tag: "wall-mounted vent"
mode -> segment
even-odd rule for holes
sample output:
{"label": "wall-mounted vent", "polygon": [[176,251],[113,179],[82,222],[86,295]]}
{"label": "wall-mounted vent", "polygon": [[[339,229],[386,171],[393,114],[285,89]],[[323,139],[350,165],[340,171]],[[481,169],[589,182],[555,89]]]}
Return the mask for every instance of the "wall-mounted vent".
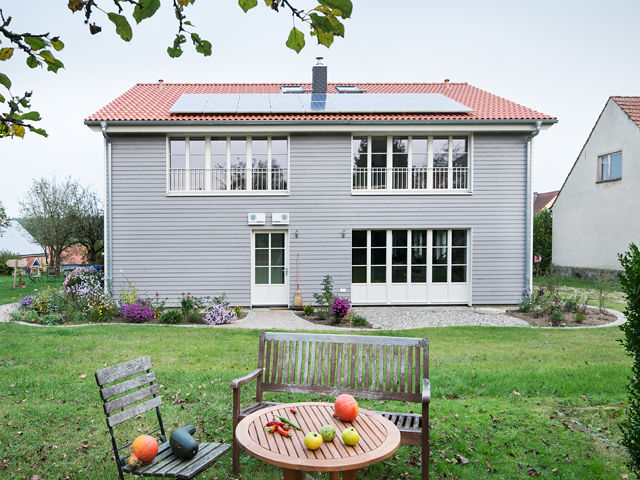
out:
{"label": "wall-mounted vent", "polygon": [[265,225],[266,221],[266,217],[265,213],[248,213],[248,224],[251,225]]}
{"label": "wall-mounted vent", "polygon": [[334,88],[340,93],[362,93],[365,91],[354,85],[338,85]]}
{"label": "wall-mounted vent", "polygon": [[282,85],[280,88],[282,93],[285,94],[302,94],[306,93],[304,88],[302,86],[298,85]]}
{"label": "wall-mounted vent", "polygon": [[289,213],[272,213],[272,219],[271,221],[272,225],[289,225]]}

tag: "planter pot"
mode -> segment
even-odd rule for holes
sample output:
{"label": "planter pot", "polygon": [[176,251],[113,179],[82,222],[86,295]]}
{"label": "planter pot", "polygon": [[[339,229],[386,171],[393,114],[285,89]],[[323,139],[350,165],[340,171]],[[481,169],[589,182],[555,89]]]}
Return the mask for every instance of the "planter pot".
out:
{"label": "planter pot", "polygon": [[18,287],[21,288],[25,287],[25,282],[18,282]]}

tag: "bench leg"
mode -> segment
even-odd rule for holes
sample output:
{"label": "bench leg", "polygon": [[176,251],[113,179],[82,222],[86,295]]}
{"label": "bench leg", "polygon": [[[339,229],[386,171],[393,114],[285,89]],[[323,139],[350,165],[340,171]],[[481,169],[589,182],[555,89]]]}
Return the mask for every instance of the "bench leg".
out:
{"label": "bench leg", "polygon": [[356,480],[356,478],[357,470],[347,470],[349,471],[344,471],[342,474],[342,480]]}
{"label": "bench leg", "polygon": [[301,471],[297,470],[283,469],[283,480],[302,480],[303,476]]}
{"label": "bench leg", "polygon": [[232,455],[232,472],[236,477],[239,473],[239,463],[240,449],[239,444],[236,437],[236,427],[239,422],[240,404],[240,389],[233,389],[233,419],[232,426],[233,430]]}
{"label": "bench leg", "polygon": [[422,409],[422,434],[421,439],[422,461],[422,480],[428,480],[429,476],[429,465],[430,459],[429,438],[430,431],[429,422],[429,404],[423,404]]}

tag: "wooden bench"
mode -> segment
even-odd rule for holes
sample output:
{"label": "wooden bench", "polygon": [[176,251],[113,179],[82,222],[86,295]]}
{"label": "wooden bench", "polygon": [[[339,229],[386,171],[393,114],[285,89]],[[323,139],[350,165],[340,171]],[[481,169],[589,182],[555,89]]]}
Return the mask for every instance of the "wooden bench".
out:
{"label": "wooden bench", "polygon": [[[233,473],[239,474],[239,445],[235,436],[236,427],[240,420],[256,411],[277,403],[263,401],[263,392],[299,393],[336,396],[347,392],[357,398],[410,402],[421,404],[421,414],[390,412],[377,412],[394,423],[401,431],[401,444],[422,446],[422,479],[428,479],[429,454],[429,419],[430,385],[428,378],[429,351],[427,338],[419,338],[260,332],[257,369],[248,375],[232,382],[233,396]],[[256,404],[241,408],[240,397],[241,386],[256,380]]]}
{"label": "wooden bench", "polygon": [[[150,477],[171,477],[181,479],[191,479],[208,468],[232,446],[227,444],[213,443],[200,443],[198,453],[192,459],[186,460],[176,457],[173,453],[167,440],[160,412],[161,399],[155,373],[151,371],[150,357],[147,356],[95,371],[95,376],[100,392],[102,400],[120,479],[124,480],[124,472]],[[159,426],[148,435],[159,434],[160,443],[158,453],[151,463],[132,469],[127,462],[130,454],[120,457],[120,451],[130,446],[132,441],[119,447],[114,434],[114,427],[155,408]]]}

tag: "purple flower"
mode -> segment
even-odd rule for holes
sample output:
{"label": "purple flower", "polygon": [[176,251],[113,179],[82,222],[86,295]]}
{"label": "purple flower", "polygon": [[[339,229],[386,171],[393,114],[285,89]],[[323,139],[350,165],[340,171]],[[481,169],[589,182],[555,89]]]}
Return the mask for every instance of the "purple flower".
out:
{"label": "purple flower", "polygon": [[25,309],[29,309],[33,302],[33,297],[32,295],[28,295],[21,300],[21,307]]}
{"label": "purple flower", "polygon": [[344,318],[350,310],[351,306],[350,300],[341,298],[336,296],[333,301],[332,308],[331,310],[334,316],[338,318]]}
{"label": "purple flower", "polygon": [[155,317],[155,312],[153,308],[146,300],[138,298],[134,303],[127,304],[123,304],[120,309],[121,313],[125,318],[128,321],[132,323],[143,323]]}
{"label": "purple flower", "polygon": [[228,324],[232,322],[237,319],[236,312],[232,309],[227,308],[221,304],[214,304],[204,318],[204,322],[210,325],[215,325]]}

